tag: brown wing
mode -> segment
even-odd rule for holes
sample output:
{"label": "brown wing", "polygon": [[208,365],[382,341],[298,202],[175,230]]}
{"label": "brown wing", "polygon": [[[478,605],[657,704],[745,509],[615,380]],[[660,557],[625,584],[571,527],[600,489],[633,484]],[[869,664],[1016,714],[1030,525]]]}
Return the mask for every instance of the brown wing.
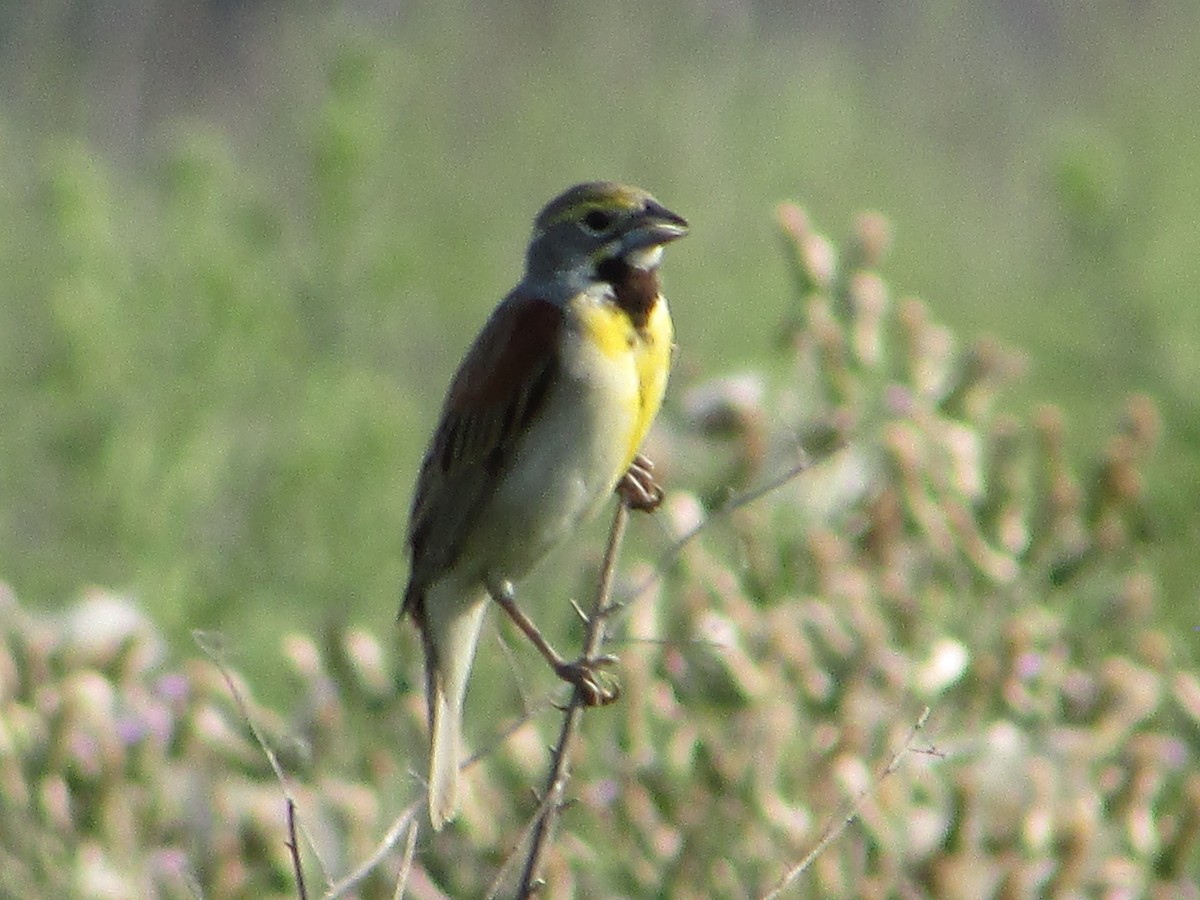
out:
{"label": "brown wing", "polygon": [[545,300],[513,293],[498,306],[471,347],[452,382],[444,402],[441,419],[421,466],[407,532],[412,554],[412,568],[402,612],[413,610],[426,586],[454,562],[477,519],[479,511],[512,460],[517,443],[540,410],[559,368],[557,350],[563,319],[560,307]]}

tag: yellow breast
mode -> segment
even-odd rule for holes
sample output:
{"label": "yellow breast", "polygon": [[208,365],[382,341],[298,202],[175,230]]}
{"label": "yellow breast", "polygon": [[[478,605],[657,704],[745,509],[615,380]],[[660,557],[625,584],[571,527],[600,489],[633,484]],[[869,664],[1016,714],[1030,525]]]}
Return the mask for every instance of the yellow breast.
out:
{"label": "yellow breast", "polygon": [[642,329],[636,329],[627,313],[612,303],[587,304],[580,311],[585,334],[597,349],[616,366],[631,366],[636,376],[637,392],[629,397],[625,412],[632,424],[622,470],[626,470],[634,458],[662,404],[669,374],[673,337],[673,327],[665,299],[659,297]]}

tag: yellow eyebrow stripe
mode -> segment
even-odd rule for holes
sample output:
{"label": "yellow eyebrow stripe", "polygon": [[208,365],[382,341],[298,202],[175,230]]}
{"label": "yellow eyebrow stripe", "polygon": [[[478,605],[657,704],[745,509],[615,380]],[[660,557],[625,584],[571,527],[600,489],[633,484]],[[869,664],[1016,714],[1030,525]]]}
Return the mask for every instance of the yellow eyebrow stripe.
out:
{"label": "yellow eyebrow stripe", "polygon": [[612,185],[605,193],[580,196],[572,198],[563,197],[559,199],[566,201],[559,208],[549,207],[542,211],[535,223],[537,228],[543,229],[563,221],[579,219],[593,210],[608,211],[631,211],[644,208],[647,197],[642,191],[624,186]]}

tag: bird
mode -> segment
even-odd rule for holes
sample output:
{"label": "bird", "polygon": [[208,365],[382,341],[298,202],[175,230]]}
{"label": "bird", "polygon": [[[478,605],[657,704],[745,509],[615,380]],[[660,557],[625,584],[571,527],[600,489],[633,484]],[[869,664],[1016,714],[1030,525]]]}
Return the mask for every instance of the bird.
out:
{"label": "bird", "polygon": [[662,404],[674,350],[673,323],[657,277],[664,246],[688,234],[688,222],[641,189],[606,180],[575,185],[549,201],[535,218],[521,279],[494,309],[453,375],[417,477],[406,536],[412,565],[399,616],[408,616],[418,629],[424,656],[429,733],[428,812],[435,831],[456,815],[463,705],[489,598],[503,609],[562,679],[574,685],[585,703],[595,706],[616,699],[613,689],[596,677],[598,667],[613,662],[611,657],[566,661],[516,603],[514,585],[617,491],[631,508],[651,510],[663,498],[650,462],[638,452]]}

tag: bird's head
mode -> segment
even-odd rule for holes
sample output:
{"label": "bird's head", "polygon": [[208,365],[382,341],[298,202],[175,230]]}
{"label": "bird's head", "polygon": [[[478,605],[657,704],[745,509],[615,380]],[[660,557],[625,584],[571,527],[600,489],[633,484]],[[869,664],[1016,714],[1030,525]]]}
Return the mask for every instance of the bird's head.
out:
{"label": "bird's head", "polygon": [[663,246],[687,234],[687,221],[669,210],[642,189],[611,182],[591,182],[574,186],[549,202],[536,218],[527,257],[527,275],[535,279],[565,278],[573,283],[595,280],[605,264],[617,261],[636,269],[654,270],[661,260]]}

